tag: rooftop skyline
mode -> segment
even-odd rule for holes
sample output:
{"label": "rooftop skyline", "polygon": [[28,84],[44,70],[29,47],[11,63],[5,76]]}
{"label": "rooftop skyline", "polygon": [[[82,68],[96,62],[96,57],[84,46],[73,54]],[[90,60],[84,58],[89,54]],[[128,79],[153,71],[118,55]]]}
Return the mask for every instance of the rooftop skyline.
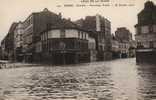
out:
{"label": "rooftop skyline", "polygon": [[[1,16],[0,21],[0,42],[8,32],[11,24],[14,22],[24,21],[32,12],[39,12],[43,10],[44,8],[48,8],[51,12],[57,13],[57,14],[61,12],[63,17],[66,18],[71,18],[72,21],[74,21],[81,18],[85,18],[85,16],[94,16],[97,14],[99,14],[111,21],[112,33],[119,27],[127,27],[133,34],[134,36],[135,32],[134,25],[137,24],[137,15],[144,7],[144,3],[148,0],[110,0],[110,4],[122,3],[127,3],[134,4],[133,6],[119,7],[112,6],[106,7],[108,6],[102,7],[59,7],[56,5],[71,4],[84,4],[80,2],[82,0],[69,0],[71,1],[65,0],[21,0],[1,0],[0,7]],[[149,0],[152,1],[156,4],[156,1],[154,0]]]}

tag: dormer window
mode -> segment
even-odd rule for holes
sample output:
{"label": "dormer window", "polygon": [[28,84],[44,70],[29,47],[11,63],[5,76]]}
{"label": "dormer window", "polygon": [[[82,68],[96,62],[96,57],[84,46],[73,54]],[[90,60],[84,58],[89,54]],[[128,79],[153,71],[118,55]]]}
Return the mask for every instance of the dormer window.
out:
{"label": "dormer window", "polygon": [[149,32],[153,33],[151,32],[153,32],[153,27],[151,25],[149,28]]}
{"label": "dormer window", "polygon": [[153,32],[156,32],[156,25],[153,25]]}

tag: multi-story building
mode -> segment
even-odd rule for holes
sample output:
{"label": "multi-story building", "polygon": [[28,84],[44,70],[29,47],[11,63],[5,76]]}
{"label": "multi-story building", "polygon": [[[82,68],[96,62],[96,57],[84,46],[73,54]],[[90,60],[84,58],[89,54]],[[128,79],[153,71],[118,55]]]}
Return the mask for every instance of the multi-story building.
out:
{"label": "multi-story building", "polygon": [[112,35],[111,43],[112,45],[112,50],[111,48],[112,54],[112,59],[120,58],[120,53],[119,42],[113,34]]}
{"label": "multi-story building", "polygon": [[0,60],[2,57],[2,49],[0,45]]}
{"label": "multi-story building", "polygon": [[126,34],[128,31],[129,36],[127,35],[128,36],[124,36],[125,31],[121,31],[122,29],[120,30],[119,28],[118,31],[116,31],[115,37],[113,34],[112,37],[111,41],[112,45],[112,50],[113,56],[111,57],[116,58],[121,58],[134,57],[135,55],[136,42],[132,39],[132,36],[128,29],[124,28],[123,30],[127,29],[125,30],[127,30]]}
{"label": "multi-story building", "polygon": [[129,53],[130,47],[130,46],[133,40],[132,37],[132,33],[125,27],[119,27],[121,28],[117,28],[117,30],[115,32],[115,37],[116,39],[119,43],[120,54],[120,58],[125,58],[130,57],[130,51]]}
{"label": "multi-story building", "polygon": [[112,47],[112,57],[115,58],[121,58],[134,57],[135,56],[135,52],[134,41],[133,42],[131,41],[122,41],[122,42],[118,40],[115,36],[112,36],[112,41],[111,39]]}
{"label": "multi-story building", "polygon": [[1,56],[3,60],[7,59],[7,57],[5,55],[5,37],[1,42],[1,49],[2,55]]}
{"label": "multi-story building", "polygon": [[136,55],[136,46],[137,48],[136,44],[137,45],[135,40],[132,40],[129,45],[130,45],[129,50],[129,57],[135,57]]}
{"label": "multi-story building", "polygon": [[4,39],[3,39],[1,43],[2,49],[2,50],[3,56],[2,54],[3,58],[4,59],[13,61],[14,59],[14,31],[17,25],[17,23],[13,23],[10,28],[7,34]]}
{"label": "multi-story building", "polygon": [[1,43],[2,49],[2,55],[3,59],[15,61],[22,61],[31,62],[36,61],[40,62],[41,60],[51,62],[51,61],[59,64],[64,63],[75,63],[82,62],[95,61],[97,52],[96,49],[96,35],[91,31],[80,28],[74,23],[69,20],[62,18],[61,14],[58,14],[58,15],[54,13],[49,11],[48,9],[44,9],[44,10],[40,12],[32,13],[25,21],[17,23],[13,23],[10,28],[8,33],[2,41]]}
{"label": "multi-story building", "polygon": [[23,25],[21,21],[17,24],[17,25],[14,31],[14,57],[16,58],[13,58],[17,61],[22,61],[23,59],[23,54],[22,50],[23,46]]}
{"label": "multi-story building", "polygon": [[94,33],[96,33],[96,41],[98,53],[98,60],[106,60],[111,59],[111,51],[110,53],[111,49],[111,22],[105,18],[97,14],[96,16],[88,16],[84,19],[81,19],[75,22],[78,25],[82,28],[86,30],[91,31]]}
{"label": "multi-story building", "polygon": [[116,32],[115,30],[115,35],[118,41],[124,42],[122,41],[126,42],[124,41],[128,42],[132,40],[132,33],[125,27],[119,27],[121,28],[117,28]]}
{"label": "multi-story building", "polygon": [[136,33],[135,38],[137,42],[136,57],[136,59],[137,63],[144,62],[146,62],[155,63],[156,55],[156,7],[152,1],[147,1],[144,6],[144,8],[138,15],[138,22],[135,26],[136,30]]}
{"label": "multi-story building", "polygon": [[99,15],[93,16],[88,16],[83,20],[75,22],[78,24],[76,24],[69,20],[62,18],[61,14],[56,14],[52,12],[51,13],[48,9],[44,9],[43,11],[30,14],[26,19],[25,21],[17,23],[13,23],[8,33],[1,43],[3,55],[4,60],[5,59],[9,59],[18,61],[35,62],[39,62],[44,61],[51,62],[51,61],[55,64],[72,63],[85,62],[99,60],[106,60],[112,58],[111,51],[111,25],[110,21],[103,17]]}
{"label": "multi-story building", "polygon": [[130,42],[119,42],[120,56],[120,58],[125,58],[129,57],[129,54]]}
{"label": "multi-story building", "polygon": [[61,19],[56,25],[50,26],[52,27],[42,32],[41,39],[36,45],[36,54],[38,54],[39,55],[35,58],[38,58],[38,61],[50,62],[54,64],[67,64],[84,62],[95,61],[96,59],[96,44],[94,36],[93,38],[93,33],[82,29],[80,28],[69,20],[63,19]]}
{"label": "multi-story building", "polygon": [[51,26],[57,23],[61,18],[61,14],[58,15],[54,13],[49,11],[49,10],[45,8],[43,11],[39,12],[33,13],[30,15],[29,16],[23,23],[23,29],[24,27],[23,34],[23,45],[24,59],[25,61],[30,62],[34,61],[35,57],[34,59],[33,53],[35,52],[35,47],[36,41],[40,40],[40,33],[49,28],[49,26]]}

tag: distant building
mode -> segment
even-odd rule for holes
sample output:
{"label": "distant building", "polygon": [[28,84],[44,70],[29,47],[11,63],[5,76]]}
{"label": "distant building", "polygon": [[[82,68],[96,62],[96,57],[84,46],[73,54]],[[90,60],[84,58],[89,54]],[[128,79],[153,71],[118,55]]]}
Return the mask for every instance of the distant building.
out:
{"label": "distant building", "polygon": [[112,57],[113,59],[120,58],[120,53],[119,42],[113,34],[112,37],[111,42],[112,48],[111,49],[112,53]]}
{"label": "distant building", "polygon": [[[115,37],[119,44],[120,58],[126,58],[131,56],[132,55],[132,50],[131,45],[133,40],[132,37],[132,33],[125,27],[119,27],[121,28],[117,28],[117,30],[115,32]],[[130,47],[131,49],[131,55],[130,54]],[[134,52],[134,49],[133,50]]]}
{"label": "distant building", "polygon": [[152,1],[147,1],[144,6],[144,8],[138,15],[138,22],[135,26],[136,30],[136,33],[135,38],[137,42],[136,57],[136,59],[137,63],[144,62],[148,62],[152,63],[154,62],[155,64],[156,54],[156,7],[153,3]]}
{"label": "distant building", "polygon": [[117,28],[116,32],[115,30],[115,35],[117,40],[123,42],[128,42],[132,40],[132,33],[130,33],[130,31],[125,27],[119,27],[121,28]]}
{"label": "distant building", "polygon": [[130,42],[129,53],[129,57],[135,57],[136,55],[136,50],[137,44],[135,40],[133,40]]}
{"label": "distant building", "polygon": [[112,37],[112,41],[111,39],[112,47],[112,55],[113,59],[120,58],[134,57],[135,55],[135,50],[136,46],[135,45],[135,41],[134,40],[128,41],[119,41],[113,34]]}
{"label": "distant building", "polygon": [[120,58],[125,58],[129,57],[129,54],[130,42],[119,42],[120,56]]}
{"label": "distant building", "polygon": [[96,47],[98,51],[98,60],[106,60],[111,59],[111,51],[110,53],[111,47],[111,22],[105,18],[97,14],[96,16],[88,16],[84,19],[76,20],[78,21],[74,22],[82,28],[89,31],[93,31],[92,32],[97,34],[96,37],[97,35],[96,39],[97,47]]}

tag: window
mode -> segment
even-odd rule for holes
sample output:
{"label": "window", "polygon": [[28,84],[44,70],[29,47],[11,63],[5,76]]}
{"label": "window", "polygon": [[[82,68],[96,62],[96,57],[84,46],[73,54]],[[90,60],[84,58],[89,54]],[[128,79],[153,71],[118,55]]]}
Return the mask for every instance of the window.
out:
{"label": "window", "polygon": [[61,33],[60,36],[61,38],[65,38],[65,29],[61,29],[60,32]]}
{"label": "window", "polygon": [[78,31],[78,38],[80,38],[80,31]]}
{"label": "window", "polygon": [[84,37],[83,32],[81,32],[81,37],[83,40]]}
{"label": "window", "polygon": [[47,33],[44,33],[43,35],[43,39],[46,40],[45,34]]}
{"label": "window", "polygon": [[36,43],[36,52],[38,52],[38,53],[42,51],[42,46],[41,42],[37,42],[39,43]]}
{"label": "window", "polygon": [[142,26],[141,29],[141,33],[149,33],[149,27],[147,26]]}
{"label": "window", "polygon": [[156,25],[153,25],[153,32],[156,32]]}
{"label": "window", "polygon": [[84,39],[86,39],[86,33],[83,34],[85,35]]}
{"label": "window", "polygon": [[43,32],[42,39],[43,40],[45,40],[44,37],[45,32],[44,34]]}
{"label": "window", "polygon": [[136,28],[135,29],[136,34],[139,34],[139,30],[140,29]]}
{"label": "window", "polygon": [[149,26],[149,32],[153,32],[153,27],[151,26]]}
{"label": "window", "polygon": [[142,48],[143,46],[141,42],[137,42],[137,46],[138,48]]}
{"label": "window", "polygon": [[46,34],[46,41],[48,38],[48,32],[46,32],[45,36]]}
{"label": "window", "polygon": [[86,38],[88,41],[88,33],[86,33]]}
{"label": "window", "polygon": [[149,44],[150,48],[153,48],[154,46],[154,45],[153,41],[150,41]]}

